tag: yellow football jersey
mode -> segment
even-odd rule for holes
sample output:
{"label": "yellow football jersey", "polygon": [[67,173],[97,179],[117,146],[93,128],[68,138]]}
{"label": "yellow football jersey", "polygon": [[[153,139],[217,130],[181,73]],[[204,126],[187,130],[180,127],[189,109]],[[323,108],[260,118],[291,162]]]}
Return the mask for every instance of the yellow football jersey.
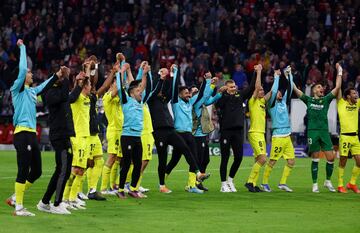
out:
{"label": "yellow football jersey", "polygon": [[252,132],[265,133],[266,119],[266,103],[265,98],[257,98],[251,97],[248,102],[249,106],[250,118],[250,128],[249,132]]}
{"label": "yellow football jersey", "polygon": [[111,96],[111,92],[107,92],[103,97],[103,104],[106,117],[108,121],[107,131],[108,130],[113,131],[121,131],[123,126],[124,118],[122,110],[120,103],[120,99],[118,95],[112,98]]}
{"label": "yellow football jersey", "polygon": [[360,99],[358,100],[356,104],[351,104],[347,101],[342,98],[341,99],[337,101],[337,107],[339,116],[340,124],[340,129],[341,133],[353,133],[358,132],[358,115],[360,104]]}
{"label": "yellow football jersey", "polygon": [[80,94],[78,98],[75,102],[71,104],[71,108],[73,117],[74,129],[75,129],[76,137],[83,137],[90,136],[89,121],[90,123],[90,98],[87,96],[82,95],[84,94]]}
{"label": "yellow football jersey", "polygon": [[153,130],[152,121],[149,109],[147,104],[145,103],[143,106],[143,128],[142,135],[151,134],[152,134]]}

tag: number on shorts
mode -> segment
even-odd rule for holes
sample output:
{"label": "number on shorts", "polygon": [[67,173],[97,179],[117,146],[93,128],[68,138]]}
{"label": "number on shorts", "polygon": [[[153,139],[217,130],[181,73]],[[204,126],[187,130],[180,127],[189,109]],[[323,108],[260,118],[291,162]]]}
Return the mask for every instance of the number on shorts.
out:
{"label": "number on shorts", "polygon": [[90,148],[91,152],[93,152],[95,148],[95,144],[90,144]]}
{"label": "number on shorts", "polygon": [[280,153],[282,151],[282,147],[275,147],[274,153],[275,152],[276,153]]}
{"label": "number on shorts", "polygon": [[350,147],[350,143],[348,143],[344,142],[343,145],[343,149],[349,148],[347,149],[349,149]]}
{"label": "number on shorts", "polygon": [[115,143],[116,146],[119,146],[119,139],[117,139]]}
{"label": "number on shorts", "polygon": [[84,150],[80,149],[79,150],[79,158],[85,157],[84,156]]}
{"label": "number on shorts", "polygon": [[308,144],[310,144],[311,146],[312,142],[312,138],[308,138]]}
{"label": "number on shorts", "polygon": [[262,141],[260,141],[258,142],[259,146],[259,147],[263,147],[263,145]]}

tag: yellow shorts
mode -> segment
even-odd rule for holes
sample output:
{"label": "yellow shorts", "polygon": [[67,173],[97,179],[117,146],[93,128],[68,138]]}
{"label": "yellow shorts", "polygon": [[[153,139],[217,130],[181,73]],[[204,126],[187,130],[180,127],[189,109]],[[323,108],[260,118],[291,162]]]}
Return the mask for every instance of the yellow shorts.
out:
{"label": "yellow shorts", "polygon": [[142,147],[143,152],[142,155],[142,160],[152,160],[152,154],[154,143],[154,139],[152,134],[141,135]]}
{"label": "yellow shorts", "polygon": [[93,159],[94,156],[98,156],[103,155],[102,144],[98,135],[93,135],[95,136],[89,136],[87,139],[87,143],[89,154],[89,158],[92,159]]}
{"label": "yellow shorts", "polygon": [[348,156],[348,154],[350,151],[352,155],[360,155],[360,143],[358,137],[359,136],[354,136],[340,135],[339,145],[340,155],[341,156]]}
{"label": "yellow shorts", "polygon": [[107,153],[110,154],[114,154],[118,156],[118,157],[122,157],[120,140],[122,131],[107,131],[106,136],[108,145],[107,149]]}
{"label": "yellow shorts", "polygon": [[71,137],[70,139],[72,147],[73,155],[73,157],[72,166],[86,169],[87,165],[88,154],[87,141],[87,137]]}
{"label": "yellow shorts", "polygon": [[272,137],[272,142],[270,158],[272,160],[277,160],[282,157],[286,160],[289,159],[294,159],[295,157],[295,151],[290,136],[286,136],[288,137]]}
{"label": "yellow shorts", "polygon": [[264,133],[250,132],[248,135],[249,142],[253,150],[253,156],[256,157],[260,155],[266,155],[266,145]]}

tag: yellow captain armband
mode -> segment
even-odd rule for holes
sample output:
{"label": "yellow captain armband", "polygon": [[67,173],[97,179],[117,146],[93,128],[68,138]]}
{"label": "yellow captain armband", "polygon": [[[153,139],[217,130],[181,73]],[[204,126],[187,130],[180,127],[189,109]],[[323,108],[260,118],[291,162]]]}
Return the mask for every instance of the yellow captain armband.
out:
{"label": "yellow captain armband", "polygon": [[215,89],[216,85],[214,84],[210,84],[210,88],[213,89]]}

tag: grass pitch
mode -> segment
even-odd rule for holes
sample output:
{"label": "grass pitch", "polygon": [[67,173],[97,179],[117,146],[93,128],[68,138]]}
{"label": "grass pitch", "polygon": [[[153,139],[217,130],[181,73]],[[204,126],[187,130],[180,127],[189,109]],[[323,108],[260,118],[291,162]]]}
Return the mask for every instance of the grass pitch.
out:
{"label": "grass pitch", "polygon": [[[151,189],[147,199],[133,199],[119,200],[115,197],[110,196],[106,202],[87,201],[87,210],[72,211],[72,215],[62,216],[43,213],[36,209],[37,202],[41,199],[54,167],[54,153],[42,153],[43,169],[43,176],[25,193],[24,206],[36,214],[36,217],[16,217],[12,216],[13,209],[4,204],[0,204],[0,232],[34,233],[45,232],[147,232],[239,232],[243,233],[254,232],[303,232],[327,232],[360,232],[360,195],[352,193],[344,194],[330,193],[322,187],[325,174],[325,164],[322,160],[319,167],[319,184],[322,192],[318,194],[311,194],[310,159],[297,159],[295,167],[288,180],[289,186],[294,189],[294,193],[286,193],[277,189],[284,163],[281,159],[275,167],[270,178],[270,186],[274,189],[272,193],[248,193],[243,186],[247,179],[253,162],[252,157],[245,157],[235,180],[235,184],[238,189],[238,193],[219,193],[220,181],[218,169],[220,161],[219,157],[212,157],[208,169],[212,175],[205,183],[210,191],[202,195],[188,193],[183,190],[187,180],[187,167],[184,158],[168,179],[167,184],[174,192],[170,194],[162,194],[158,192],[157,164],[156,154],[150,163],[143,180],[143,186]],[[0,200],[4,200],[13,193],[15,176],[17,171],[15,152],[0,151]],[[345,181],[349,180],[353,162],[349,160],[346,171]],[[333,177],[333,185],[337,184],[337,170],[335,169]]]}

